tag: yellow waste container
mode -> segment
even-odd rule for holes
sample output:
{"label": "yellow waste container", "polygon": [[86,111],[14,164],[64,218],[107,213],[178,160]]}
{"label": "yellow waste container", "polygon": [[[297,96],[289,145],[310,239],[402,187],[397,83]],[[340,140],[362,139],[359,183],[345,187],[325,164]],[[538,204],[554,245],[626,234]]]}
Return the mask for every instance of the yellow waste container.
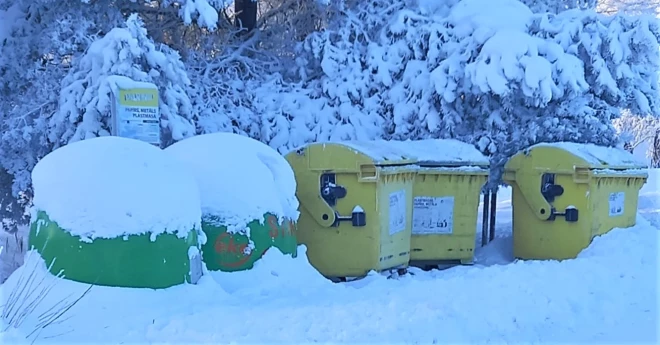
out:
{"label": "yellow waste container", "polygon": [[456,263],[469,264],[473,262],[477,228],[478,211],[481,190],[488,178],[489,168],[489,160],[472,145],[455,140],[430,139],[426,140],[398,142],[402,150],[417,160],[418,168],[413,188],[413,202],[411,252],[411,265],[422,267],[433,266],[442,263]]}
{"label": "yellow waste container", "polygon": [[565,143],[541,143],[533,146],[513,156],[505,166],[504,179],[512,188],[514,257],[525,259],[565,259],[574,258],[589,245],[595,236],[603,234],[616,227],[622,228],[634,226],[636,219],[639,191],[648,177],[644,163],[639,161],[631,154],[624,150],[587,144]]}
{"label": "yellow waste container", "polygon": [[410,257],[410,244],[413,184],[415,173],[410,164],[415,161],[407,157],[388,141],[359,142],[349,141],[338,143],[314,143],[293,151],[285,156],[295,172],[297,184],[297,196],[300,202],[300,215],[296,234],[299,242],[307,246],[307,255],[310,262],[320,273],[330,278],[364,277],[370,270],[381,271],[407,267]]}

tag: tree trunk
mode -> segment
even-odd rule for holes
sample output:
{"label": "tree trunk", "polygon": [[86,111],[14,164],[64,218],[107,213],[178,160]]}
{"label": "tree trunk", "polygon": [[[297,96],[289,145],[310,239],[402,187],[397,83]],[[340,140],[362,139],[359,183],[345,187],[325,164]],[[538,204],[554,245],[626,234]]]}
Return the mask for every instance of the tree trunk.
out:
{"label": "tree trunk", "polygon": [[252,31],[255,28],[257,20],[257,14],[258,4],[257,0],[235,0],[234,4],[236,16],[235,23],[236,26],[245,30],[248,32]]}
{"label": "tree trunk", "polygon": [[630,143],[632,142],[625,142],[624,145],[624,150],[629,151],[627,152],[633,153],[634,149],[634,146]]}
{"label": "tree trunk", "polygon": [[660,168],[660,129],[657,129],[652,144],[651,142],[652,146],[651,151],[652,149],[651,158],[651,168]]}
{"label": "tree trunk", "polygon": [[490,196],[489,192],[484,192],[483,196],[482,229],[482,236],[481,247],[485,246],[488,242],[489,230],[489,219],[490,221],[489,213],[490,209],[489,204],[490,200]]}

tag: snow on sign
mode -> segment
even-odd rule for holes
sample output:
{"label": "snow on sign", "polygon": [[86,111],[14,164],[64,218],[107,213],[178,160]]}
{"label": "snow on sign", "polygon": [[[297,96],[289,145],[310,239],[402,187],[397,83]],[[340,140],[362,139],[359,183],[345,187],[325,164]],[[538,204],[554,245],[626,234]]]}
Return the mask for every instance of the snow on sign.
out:
{"label": "snow on sign", "polygon": [[435,197],[421,196],[413,198],[413,215],[412,234],[418,235],[439,234],[451,234],[453,231],[453,220],[454,196],[442,197]]}
{"label": "snow on sign", "polygon": [[153,88],[142,87],[138,88],[123,89],[119,89],[117,94],[113,103],[113,135],[139,140],[159,146],[161,145],[160,126],[159,101],[158,91],[154,84]]}
{"label": "snow on sign", "polygon": [[618,192],[616,193],[610,193],[609,198],[609,215],[610,217],[623,215],[624,211],[625,197],[625,192]]}
{"label": "snow on sign", "polygon": [[405,190],[400,190],[389,194],[389,234],[392,235],[405,230],[406,222],[406,209]]}

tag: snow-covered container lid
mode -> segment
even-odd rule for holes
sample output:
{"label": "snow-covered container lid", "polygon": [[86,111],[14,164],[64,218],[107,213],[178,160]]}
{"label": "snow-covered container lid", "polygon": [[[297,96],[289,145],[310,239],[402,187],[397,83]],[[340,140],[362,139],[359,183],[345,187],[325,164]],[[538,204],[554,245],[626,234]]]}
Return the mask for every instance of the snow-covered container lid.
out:
{"label": "snow-covered container lid", "polygon": [[106,78],[106,80],[110,85],[113,92],[118,95],[118,89],[153,89],[157,90],[159,88],[154,84],[149,82],[145,82],[135,81],[130,78],[124,76],[116,75],[111,75]]}
{"label": "snow-covered container lid", "polygon": [[426,140],[406,141],[388,141],[384,140],[368,141],[345,141],[337,143],[357,151],[369,157],[377,163],[383,164],[389,161],[408,161],[423,166],[489,166],[489,159],[481,153],[475,146],[453,139],[424,139]]}
{"label": "snow-covered container lid", "polygon": [[200,229],[201,217],[200,198],[194,177],[174,159],[155,146],[136,140],[118,137],[100,137],[72,143],[53,151],[37,163],[32,173],[34,196],[33,216],[39,211],[44,211],[52,221],[57,222],[60,228],[86,240],[98,238],[114,238],[129,235],[151,234],[152,238],[162,233],[173,233],[182,238],[187,237],[190,231]]}
{"label": "snow-covered container lid", "polygon": [[269,146],[248,137],[231,133],[214,133],[201,135],[185,139],[170,146],[164,150],[175,157],[185,166],[191,169],[197,181],[200,190],[202,213],[205,220],[213,219],[220,226],[226,226],[230,232],[244,229],[247,224],[255,220],[262,220],[266,213],[270,213],[282,219],[297,220],[299,215],[294,172],[283,156]]}
{"label": "snow-covered container lid", "polygon": [[578,158],[584,162],[583,164],[592,168],[598,169],[613,168],[627,169],[634,168],[646,168],[646,163],[636,157],[631,153],[621,148],[600,146],[593,144],[585,144],[566,142],[558,142],[554,143],[540,143],[532,146],[525,150],[526,153],[532,151],[537,148],[553,148],[563,150]]}

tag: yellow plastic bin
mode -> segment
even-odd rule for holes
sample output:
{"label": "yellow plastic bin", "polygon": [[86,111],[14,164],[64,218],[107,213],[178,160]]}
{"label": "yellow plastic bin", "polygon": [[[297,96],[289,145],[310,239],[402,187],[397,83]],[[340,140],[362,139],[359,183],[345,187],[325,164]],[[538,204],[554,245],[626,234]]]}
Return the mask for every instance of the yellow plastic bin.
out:
{"label": "yellow plastic bin", "polygon": [[409,164],[413,162],[388,141],[366,142],[313,143],[291,152],[286,156],[294,171],[297,183],[297,196],[300,202],[300,216],[296,233],[299,243],[307,245],[307,255],[310,262],[320,273],[329,278],[344,278],[365,276],[370,270],[383,271],[407,267],[410,257],[410,245],[413,183],[416,174]]}
{"label": "yellow plastic bin", "polygon": [[400,149],[417,160],[418,169],[413,188],[413,202],[411,252],[411,265],[422,267],[432,266],[444,263],[456,263],[469,264],[473,263],[477,226],[478,212],[481,190],[488,178],[489,168],[489,160],[472,145],[455,140],[430,139],[428,140],[399,142]]}
{"label": "yellow plastic bin", "polygon": [[624,150],[587,144],[565,143],[541,143],[533,146],[513,156],[505,166],[504,179],[512,188],[514,257],[525,259],[565,259],[574,258],[589,245],[594,237],[605,233],[614,228],[623,228],[633,226],[636,220],[639,191],[648,177],[644,163],[639,161],[631,154]]}

